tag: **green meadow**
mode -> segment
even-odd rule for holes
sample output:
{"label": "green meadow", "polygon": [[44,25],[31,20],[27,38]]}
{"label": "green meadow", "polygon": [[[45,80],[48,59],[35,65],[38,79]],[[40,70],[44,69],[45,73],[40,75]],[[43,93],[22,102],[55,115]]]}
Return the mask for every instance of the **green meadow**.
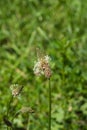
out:
{"label": "green meadow", "polygon": [[[43,75],[38,77],[34,73],[33,69],[38,57],[41,57],[41,55],[48,55],[51,57],[50,64],[52,75],[50,80],[51,90],[51,130],[87,130],[87,0],[0,0],[0,130],[48,130],[49,118],[49,82],[47,78]],[[10,101],[12,95],[12,91],[10,86],[18,83],[18,87],[23,86],[23,90]],[[29,108],[32,110],[19,111],[25,107]],[[14,126],[14,128],[11,128],[11,122]],[[41,49],[37,52],[37,48]]]}

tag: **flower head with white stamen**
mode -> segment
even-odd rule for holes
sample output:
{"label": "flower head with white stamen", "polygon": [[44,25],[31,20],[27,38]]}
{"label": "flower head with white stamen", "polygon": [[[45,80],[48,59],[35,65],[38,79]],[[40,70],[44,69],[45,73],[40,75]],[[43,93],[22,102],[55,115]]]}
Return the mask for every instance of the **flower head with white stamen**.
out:
{"label": "flower head with white stamen", "polygon": [[12,92],[13,97],[15,97],[19,95],[23,88],[23,86],[19,86],[18,84],[12,84],[10,87],[10,88]]}
{"label": "flower head with white stamen", "polygon": [[51,76],[51,71],[49,63],[51,58],[47,55],[41,58],[38,58],[38,59],[34,66],[33,70],[35,74],[35,75],[40,76],[41,75],[45,75],[46,78],[50,78]]}

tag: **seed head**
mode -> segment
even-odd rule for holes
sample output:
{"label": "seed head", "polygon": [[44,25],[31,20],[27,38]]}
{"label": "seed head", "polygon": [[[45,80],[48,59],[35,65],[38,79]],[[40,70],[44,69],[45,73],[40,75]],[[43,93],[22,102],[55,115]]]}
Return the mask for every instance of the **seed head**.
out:
{"label": "seed head", "polygon": [[49,63],[51,58],[47,55],[41,58],[38,58],[38,59],[34,66],[33,70],[35,75],[40,76],[41,75],[45,75],[46,78],[50,78],[51,76],[51,69]]}
{"label": "seed head", "polygon": [[23,113],[28,113],[26,112],[33,113],[34,113],[34,110],[32,108],[28,107],[22,107],[20,111]]}
{"label": "seed head", "polygon": [[20,87],[18,84],[14,84],[10,86],[10,88],[12,92],[13,97],[15,97],[19,95],[23,88],[23,86]]}

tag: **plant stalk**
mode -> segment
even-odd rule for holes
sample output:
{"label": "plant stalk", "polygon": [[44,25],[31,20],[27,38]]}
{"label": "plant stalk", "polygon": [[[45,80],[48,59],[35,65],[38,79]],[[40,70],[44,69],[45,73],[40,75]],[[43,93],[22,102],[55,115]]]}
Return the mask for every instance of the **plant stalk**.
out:
{"label": "plant stalk", "polygon": [[50,78],[49,81],[49,130],[51,130],[51,89]]}
{"label": "plant stalk", "polygon": [[[13,95],[12,97],[11,95],[10,100],[7,104],[7,119],[9,115],[10,106],[13,99]],[[9,129],[7,125],[7,130]]]}
{"label": "plant stalk", "polygon": [[8,117],[9,111],[11,103],[13,99],[13,96],[11,96],[10,100],[7,105],[7,119]]}
{"label": "plant stalk", "polygon": [[30,128],[29,129],[30,125],[30,114],[29,112],[28,118],[27,129],[25,130],[29,130]]}

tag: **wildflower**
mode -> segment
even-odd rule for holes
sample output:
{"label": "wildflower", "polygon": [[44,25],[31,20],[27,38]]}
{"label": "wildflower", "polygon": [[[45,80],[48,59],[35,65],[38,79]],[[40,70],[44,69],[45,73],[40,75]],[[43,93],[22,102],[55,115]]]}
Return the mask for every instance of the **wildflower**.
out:
{"label": "wildflower", "polygon": [[12,90],[12,95],[15,97],[19,95],[23,88],[23,86],[21,86],[20,88],[18,84],[14,84],[10,86],[11,92]]}
{"label": "wildflower", "polygon": [[35,75],[40,76],[41,75],[45,75],[46,78],[50,78],[51,76],[51,70],[49,64],[50,58],[47,54],[46,56],[39,58],[38,59],[34,66],[33,72],[34,70]]}

